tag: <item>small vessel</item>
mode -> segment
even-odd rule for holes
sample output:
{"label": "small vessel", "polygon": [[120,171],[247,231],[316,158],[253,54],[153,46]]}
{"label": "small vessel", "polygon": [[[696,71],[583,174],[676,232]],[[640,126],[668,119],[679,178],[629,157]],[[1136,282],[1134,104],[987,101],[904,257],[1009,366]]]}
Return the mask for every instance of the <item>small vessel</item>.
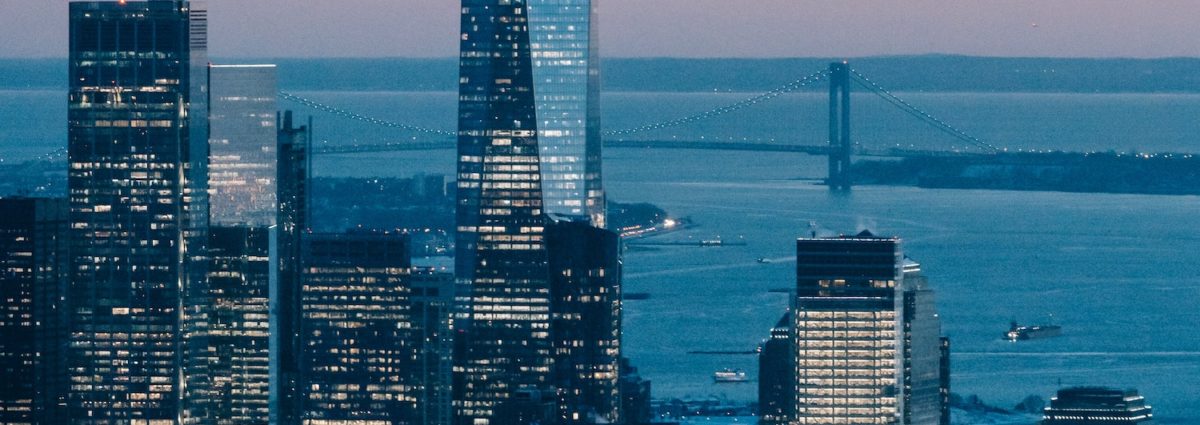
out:
{"label": "small vessel", "polygon": [[767,258],[763,257],[761,257],[756,260],[758,263],[765,264],[771,263],[771,260]]}
{"label": "small vessel", "polygon": [[714,383],[738,383],[747,382],[748,380],[747,374],[743,370],[737,369],[732,369],[726,368],[713,374]]}
{"label": "small vessel", "polygon": [[1015,322],[1011,322],[1010,330],[1005,333],[1005,338],[1012,341],[1036,339],[1053,337],[1061,335],[1061,326],[1051,325],[1023,326]]}
{"label": "small vessel", "polygon": [[724,244],[723,240],[719,239],[705,239],[700,242],[701,247],[702,246],[720,246],[724,245]]}

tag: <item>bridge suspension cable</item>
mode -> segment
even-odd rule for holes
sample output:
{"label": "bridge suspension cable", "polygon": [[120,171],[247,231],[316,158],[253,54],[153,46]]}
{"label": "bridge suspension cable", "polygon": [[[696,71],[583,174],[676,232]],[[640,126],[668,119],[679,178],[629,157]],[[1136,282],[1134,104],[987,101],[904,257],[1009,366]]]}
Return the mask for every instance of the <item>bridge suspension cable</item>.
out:
{"label": "bridge suspension cable", "polygon": [[346,118],[374,125],[405,130],[420,133],[443,136],[453,136],[457,134],[454,131],[430,128],[388,121],[370,117],[343,109],[298,96],[288,92],[280,91],[279,94],[281,98],[301,104],[310,108],[329,113]]}
{"label": "bridge suspension cable", "polygon": [[917,118],[939,130],[967,143],[990,152],[998,152],[1002,149],[970,135],[921,109],[898,97],[853,69],[851,71],[852,79],[864,88],[880,97],[904,112]]}
{"label": "bridge suspension cable", "polygon": [[823,79],[828,75],[828,71],[824,69],[767,92],[733,104],[716,108],[697,114],[677,119],[644,125],[627,129],[608,131],[602,133],[607,136],[622,136],[684,125],[717,117],[730,113],[764,102],[772,100],[786,94],[794,92]]}

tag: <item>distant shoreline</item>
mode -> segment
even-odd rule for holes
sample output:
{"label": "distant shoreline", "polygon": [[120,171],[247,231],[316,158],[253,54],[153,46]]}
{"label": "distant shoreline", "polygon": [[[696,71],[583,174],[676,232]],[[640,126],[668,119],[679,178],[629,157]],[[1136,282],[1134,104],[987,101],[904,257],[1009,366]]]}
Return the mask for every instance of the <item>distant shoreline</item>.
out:
{"label": "distant shoreline", "polygon": [[[893,91],[957,93],[1200,93],[1200,58],[1120,59],[1052,58],[1012,58],[942,55],[886,56],[849,59],[851,66]],[[608,92],[761,92],[773,89],[828,66],[836,58],[779,58],[763,59],[607,58],[602,61],[603,88]],[[455,58],[214,58],[213,63],[275,63],[280,65],[280,87],[298,91],[408,91],[431,92],[456,90],[458,74]],[[65,58],[1,59],[0,64],[0,89],[57,89],[66,87],[67,62]],[[823,84],[816,84],[811,91],[823,91]]]}

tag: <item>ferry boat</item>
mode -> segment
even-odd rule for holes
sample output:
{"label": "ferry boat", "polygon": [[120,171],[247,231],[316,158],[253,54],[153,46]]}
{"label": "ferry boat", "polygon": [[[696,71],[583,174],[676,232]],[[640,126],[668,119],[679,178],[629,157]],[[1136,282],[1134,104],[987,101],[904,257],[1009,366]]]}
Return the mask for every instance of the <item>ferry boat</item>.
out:
{"label": "ferry boat", "polygon": [[743,370],[737,369],[727,369],[715,372],[713,375],[714,383],[737,383],[748,382],[747,374]]}
{"label": "ferry boat", "polygon": [[1011,341],[1025,340],[1055,337],[1061,335],[1061,326],[1053,325],[1023,326],[1015,322],[1011,322],[1010,330],[1005,333],[1005,338]]}

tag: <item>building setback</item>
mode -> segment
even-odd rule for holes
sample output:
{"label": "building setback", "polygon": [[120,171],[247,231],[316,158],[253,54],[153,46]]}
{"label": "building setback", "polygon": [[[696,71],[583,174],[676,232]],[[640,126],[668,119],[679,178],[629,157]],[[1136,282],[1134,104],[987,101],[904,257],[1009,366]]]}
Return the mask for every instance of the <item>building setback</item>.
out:
{"label": "building setback", "polygon": [[0,198],[0,262],[0,424],[47,424],[64,422],[61,416],[67,385],[65,355],[67,306],[64,297],[67,287],[68,260],[67,247],[67,199]]}
{"label": "building setback", "polygon": [[209,185],[211,189],[210,222],[215,225],[238,225],[267,226],[274,225],[276,220],[277,138],[277,81],[275,65],[210,65],[208,69],[210,86],[210,146]]}
{"label": "building setback", "polygon": [[208,140],[206,80],[207,11],[185,1],[121,2],[75,2],[70,4],[68,123],[69,191],[72,259],[69,366],[72,382],[66,410],[70,423],[93,425],[131,423],[158,425],[207,420],[208,379],[204,358],[207,293],[204,283],[208,212],[207,187]]}
{"label": "building setback", "polygon": [[213,417],[216,424],[268,424],[270,416],[270,349],[269,303],[275,264],[272,256],[273,228],[257,226],[215,226],[210,228],[209,245],[210,266],[208,276],[212,302],[209,332],[209,371],[211,376],[212,406]]}

